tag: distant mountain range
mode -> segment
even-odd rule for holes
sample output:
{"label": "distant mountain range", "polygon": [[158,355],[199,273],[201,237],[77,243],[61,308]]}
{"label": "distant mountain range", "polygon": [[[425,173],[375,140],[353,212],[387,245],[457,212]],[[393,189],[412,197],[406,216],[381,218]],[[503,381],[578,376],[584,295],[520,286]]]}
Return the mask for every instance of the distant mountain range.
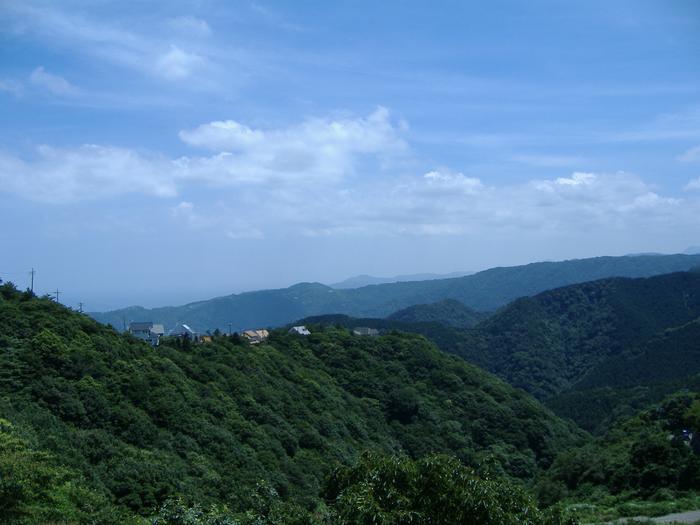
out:
{"label": "distant mountain range", "polygon": [[230,295],[174,307],[147,309],[137,306],[107,312],[90,314],[97,320],[120,328],[132,321],[153,321],[171,327],[179,323],[186,323],[198,331],[219,329],[223,331],[282,325],[307,316],[338,313],[359,317],[384,317],[409,306],[454,299],[475,310],[492,311],[520,297],[533,295],[549,289],[613,276],[630,277],[643,277],[686,270],[700,265],[700,255],[664,255],[666,256],[603,257],[555,262],[541,262],[520,266],[494,268],[463,277],[372,285],[353,289],[337,289],[318,283],[300,283],[284,289],[267,290]]}
{"label": "distant mountain range", "polygon": [[340,282],[328,285],[333,289],[348,289],[359,288],[364,286],[400,282],[422,281],[453,278],[466,276],[476,273],[472,271],[464,271],[462,272],[454,272],[446,274],[424,273],[394,276],[395,277],[377,277],[369,275],[360,275],[351,277]]}

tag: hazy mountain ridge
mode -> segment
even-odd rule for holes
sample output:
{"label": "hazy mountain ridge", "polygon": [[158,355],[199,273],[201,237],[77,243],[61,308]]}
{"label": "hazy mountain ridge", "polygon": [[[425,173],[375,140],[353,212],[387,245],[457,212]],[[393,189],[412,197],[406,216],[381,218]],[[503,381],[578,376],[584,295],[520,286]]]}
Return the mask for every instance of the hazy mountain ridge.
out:
{"label": "hazy mountain ridge", "polygon": [[198,330],[227,330],[230,322],[233,331],[262,326],[279,326],[304,317],[334,313],[340,313],[360,317],[384,317],[409,306],[432,303],[446,299],[455,299],[472,309],[484,311],[494,310],[519,297],[534,295],[546,290],[571,284],[614,276],[641,277],[686,270],[700,264],[700,255],[667,255],[663,256],[615,257],[603,257],[555,262],[541,262],[520,266],[495,268],[458,278],[373,285],[347,290],[337,290],[319,283],[300,283],[284,289],[258,291],[219,297],[182,306],[145,309],[134,307],[91,315],[99,321],[121,328],[124,322],[150,320],[172,326],[184,322]]}
{"label": "hazy mountain ridge", "polygon": [[337,289],[347,289],[358,288],[370,285],[417,281],[444,279],[461,277],[477,273],[472,271],[459,271],[445,274],[429,273],[410,274],[391,277],[378,277],[364,274],[351,277],[339,282],[327,285],[332,288]]}

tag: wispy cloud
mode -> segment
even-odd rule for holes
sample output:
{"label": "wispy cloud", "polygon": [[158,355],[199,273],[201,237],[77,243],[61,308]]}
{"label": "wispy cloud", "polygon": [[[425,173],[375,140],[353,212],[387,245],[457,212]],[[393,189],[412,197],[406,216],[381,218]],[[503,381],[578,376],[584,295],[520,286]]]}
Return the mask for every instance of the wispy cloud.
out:
{"label": "wispy cloud", "polygon": [[62,96],[75,96],[79,94],[79,89],[64,78],[58,75],[47,72],[43,66],[40,66],[33,70],[29,77],[29,82],[34,86],[47,91],[55,95]]}
{"label": "wispy cloud", "polygon": [[20,96],[22,93],[22,84],[16,80],[8,79],[0,79],[0,92],[5,92],[11,94],[15,96]]}
{"label": "wispy cloud", "polygon": [[264,239],[264,233],[254,225],[249,219],[242,217],[240,212],[219,202],[213,203],[207,203],[206,210],[202,213],[194,203],[187,201],[182,201],[170,209],[173,218],[180,224],[184,224],[188,229],[198,231],[215,229],[223,233],[226,238],[235,240],[242,239]]}
{"label": "wispy cloud", "polygon": [[[183,17],[167,19],[165,26],[171,28],[171,34],[161,32],[145,33],[110,24],[104,20],[92,18],[80,13],[72,13],[45,5],[24,2],[10,5],[9,9],[19,20],[25,32],[29,32],[40,38],[50,40],[54,46],[67,47],[79,53],[91,56],[142,73],[170,81],[189,79],[195,69],[205,65],[213,66],[204,46],[194,41],[192,37],[199,37],[212,33],[207,23],[194,17]],[[188,85],[201,86],[202,81]]]}
{"label": "wispy cloud", "polygon": [[200,56],[194,53],[189,53],[172,44],[169,50],[158,57],[156,64],[156,70],[164,77],[170,79],[184,79],[191,76],[196,70],[205,64],[205,60]]}
{"label": "wispy cloud", "polygon": [[212,30],[206,20],[192,16],[180,16],[167,19],[167,24],[172,28],[177,31],[187,35],[194,35],[206,37],[212,35]]}
{"label": "wispy cloud", "polygon": [[662,114],[637,129],[610,133],[604,133],[600,135],[604,141],[615,142],[628,142],[633,143],[656,142],[695,139],[700,138],[700,107],[692,107],[680,112]]}
{"label": "wispy cloud", "polygon": [[283,29],[285,30],[298,32],[306,30],[305,28],[298,24],[292,22],[281,13],[259,2],[252,2],[250,6],[253,12],[257,13],[261,17],[269,24],[277,28]]}
{"label": "wispy cloud", "polygon": [[696,162],[700,161],[700,145],[687,149],[682,155],[681,154],[678,158],[679,161],[689,163]]}

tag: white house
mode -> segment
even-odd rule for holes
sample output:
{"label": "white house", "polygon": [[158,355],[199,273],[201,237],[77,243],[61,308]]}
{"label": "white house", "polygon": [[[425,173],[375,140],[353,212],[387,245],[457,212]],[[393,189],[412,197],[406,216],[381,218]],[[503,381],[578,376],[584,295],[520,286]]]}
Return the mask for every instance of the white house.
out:
{"label": "white house", "polygon": [[129,333],[140,339],[147,341],[153,346],[158,346],[160,337],[164,335],[164,328],[162,324],[155,324],[151,322],[132,322],[129,326]]}
{"label": "white house", "polygon": [[190,328],[187,324],[177,324],[169,333],[170,336],[187,338],[191,339],[195,339],[197,335],[195,331]]}
{"label": "white house", "polygon": [[311,334],[311,333],[305,326],[301,325],[299,326],[295,326],[291,328],[290,329],[288,333],[293,334],[304,336],[307,336]]}
{"label": "white house", "polygon": [[357,327],[353,329],[353,334],[359,336],[377,336],[379,335],[379,331],[377,329],[366,327]]}

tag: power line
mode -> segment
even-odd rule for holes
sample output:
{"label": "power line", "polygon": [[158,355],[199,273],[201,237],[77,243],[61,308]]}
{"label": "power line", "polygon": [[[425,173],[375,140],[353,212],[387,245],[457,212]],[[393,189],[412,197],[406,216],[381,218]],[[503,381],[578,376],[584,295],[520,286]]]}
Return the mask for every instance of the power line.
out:
{"label": "power line", "polygon": [[29,288],[33,294],[34,286],[34,278],[37,271],[32,267],[30,271],[16,271],[10,272],[4,271],[0,271],[0,276],[10,276],[27,275],[27,272],[30,276],[30,286]]}

